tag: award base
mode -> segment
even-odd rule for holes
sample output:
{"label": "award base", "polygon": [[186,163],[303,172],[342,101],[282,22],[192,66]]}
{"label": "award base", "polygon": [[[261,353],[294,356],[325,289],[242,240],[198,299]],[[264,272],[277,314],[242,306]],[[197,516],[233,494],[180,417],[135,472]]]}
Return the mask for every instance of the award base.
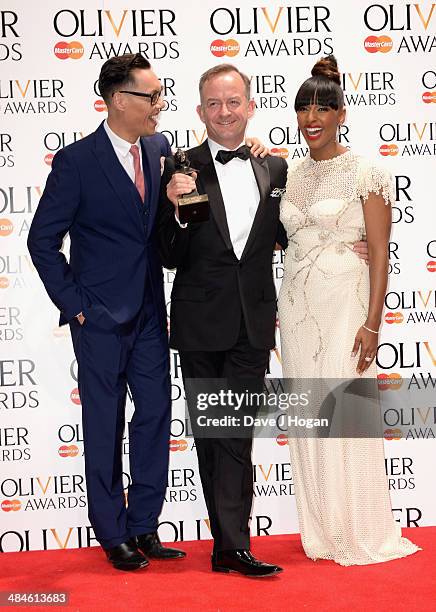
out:
{"label": "award base", "polygon": [[197,194],[195,195],[187,195],[178,199],[178,205],[179,219],[180,223],[187,223],[208,221],[210,209],[209,200],[207,194],[201,195]]}

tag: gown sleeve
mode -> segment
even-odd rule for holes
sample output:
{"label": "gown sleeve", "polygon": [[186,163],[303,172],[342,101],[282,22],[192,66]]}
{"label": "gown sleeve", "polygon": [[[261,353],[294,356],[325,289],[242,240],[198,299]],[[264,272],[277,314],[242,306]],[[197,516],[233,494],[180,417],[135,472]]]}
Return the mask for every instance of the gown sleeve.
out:
{"label": "gown sleeve", "polygon": [[394,205],[395,201],[395,192],[394,185],[391,173],[385,168],[368,160],[362,160],[358,170],[357,185],[357,195],[364,202],[367,200],[370,193],[374,193],[383,197],[385,204],[389,204]]}

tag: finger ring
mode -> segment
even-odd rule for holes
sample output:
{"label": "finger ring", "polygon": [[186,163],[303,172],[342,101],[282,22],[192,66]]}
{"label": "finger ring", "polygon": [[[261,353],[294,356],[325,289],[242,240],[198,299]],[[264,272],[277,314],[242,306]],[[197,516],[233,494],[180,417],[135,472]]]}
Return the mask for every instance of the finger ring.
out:
{"label": "finger ring", "polygon": [[372,358],[370,357],[365,357],[364,360],[368,362],[372,361]]}

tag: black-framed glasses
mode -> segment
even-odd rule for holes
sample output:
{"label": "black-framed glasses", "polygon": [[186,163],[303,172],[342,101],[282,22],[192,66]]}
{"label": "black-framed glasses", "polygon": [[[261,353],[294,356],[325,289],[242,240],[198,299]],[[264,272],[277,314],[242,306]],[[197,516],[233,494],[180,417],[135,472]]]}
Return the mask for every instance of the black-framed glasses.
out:
{"label": "black-framed glasses", "polygon": [[163,87],[158,91],[157,91],[150,93],[145,93],[133,91],[125,90],[119,90],[119,93],[124,93],[132,95],[139,97],[149,98],[151,106],[152,106],[156,105],[158,101],[162,98],[163,94]]}

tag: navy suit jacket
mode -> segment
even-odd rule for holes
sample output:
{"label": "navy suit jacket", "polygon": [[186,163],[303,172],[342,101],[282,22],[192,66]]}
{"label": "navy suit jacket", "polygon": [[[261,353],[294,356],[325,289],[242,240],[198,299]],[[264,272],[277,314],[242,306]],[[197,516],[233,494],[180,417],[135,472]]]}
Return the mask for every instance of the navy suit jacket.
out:
{"label": "navy suit jacket", "polygon": [[[149,291],[163,326],[166,320],[162,270],[153,227],[157,209],[161,174],[160,157],[170,155],[170,148],[165,136],[158,134],[141,139],[143,165],[147,189],[146,202],[142,204],[136,187],[120,163],[102,124],[95,132],[59,151],[53,159],[51,171],[29,232],[28,247],[35,266],[51,299],[61,312],[60,325],[64,324],[82,312],[88,321],[103,329],[118,331],[134,319],[143,305],[145,291]],[[69,263],[60,250],[67,231],[71,241]]]}

